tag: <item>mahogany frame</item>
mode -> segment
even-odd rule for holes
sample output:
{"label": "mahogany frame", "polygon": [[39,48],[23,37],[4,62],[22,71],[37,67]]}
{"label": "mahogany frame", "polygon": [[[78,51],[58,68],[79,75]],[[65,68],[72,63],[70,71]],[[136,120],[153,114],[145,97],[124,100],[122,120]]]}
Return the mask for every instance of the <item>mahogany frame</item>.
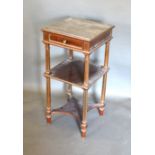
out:
{"label": "mahogany frame", "polygon": [[[59,35],[62,39],[63,35],[59,34],[54,34],[54,37],[50,37],[53,33],[45,31],[43,31],[43,42],[45,45],[45,53],[46,63],[45,67],[46,87],[46,115],[47,123],[51,123],[52,121],[52,115],[55,114],[60,113],[68,115],[72,115],[75,118],[80,121],[81,125],[80,127],[81,129],[81,135],[82,137],[86,137],[87,125],[87,113],[90,109],[97,108],[100,116],[104,114],[104,106],[106,89],[107,77],[107,72],[103,75],[103,79],[102,86],[100,102],[96,104],[90,106],[88,103],[88,99],[89,79],[89,70],[90,56],[93,51],[98,48],[105,44],[105,45],[104,68],[108,69],[109,55],[110,40],[112,39],[112,28],[108,30],[104,33],[98,36],[94,39],[90,41],[80,40],[82,41],[77,40],[77,38],[73,38],[69,37],[69,38],[73,44],[77,45],[79,46],[75,46],[68,44],[67,45],[65,40],[61,41],[59,37]],[[55,46],[57,46],[68,49],[68,58],[72,60],[73,59],[73,53],[75,50],[84,54],[84,63],[85,61],[84,68],[84,80],[82,90],[83,88],[83,105],[81,110],[81,114],[80,113],[78,117],[72,112],[67,111],[62,111],[63,107],[53,110],[51,108],[51,79],[50,74],[51,76],[50,69],[51,69],[50,62],[50,45]],[[72,84],[68,82],[66,92],[69,100],[73,98],[72,91]],[[80,119],[80,115],[81,115],[81,119]],[[66,40],[66,35],[65,38]]]}

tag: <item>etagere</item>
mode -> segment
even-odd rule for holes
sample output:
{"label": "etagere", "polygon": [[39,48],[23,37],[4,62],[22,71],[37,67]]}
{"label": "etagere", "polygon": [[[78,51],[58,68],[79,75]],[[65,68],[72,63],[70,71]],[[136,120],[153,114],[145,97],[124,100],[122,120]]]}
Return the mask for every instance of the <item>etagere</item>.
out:
{"label": "etagere", "polygon": [[[46,63],[45,68],[46,70],[44,74],[46,78],[46,92],[47,96],[46,107],[46,118],[48,123],[52,123],[52,115],[58,113],[69,115],[72,115],[78,122],[80,126],[81,130],[81,136],[86,138],[87,118],[87,112],[93,108],[97,108],[100,115],[104,115],[104,105],[106,88],[107,78],[107,73],[109,69],[108,65],[109,57],[109,50],[110,42],[112,38],[112,31],[114,27],[113,25],[109,25],[89,20],[74,18],[65,18],[67,19],[60,20],[51,24],[51,25],[47,26],[42,29],[43,33],[43,42],[45,45],[45,53]],[[51,79],[54,79],[63,82],[67,84],[67,88],[66,92],[68,95],[67,103],[62,107],[55,109],[51,109]],[[64,61],[53,67],[50,66],[50,46],[56,46],[68,49],[68,59]],[[88,91],[91,86],[101,77],[103,77],[101,96],[99,103],[91,104],[88,103]],[[99,66],[90,62],[90,57],[93,51],[105,44],[105,50],[104,61],[103,65]],[[84,104],[80,105],[77,99],[73,97],[72,90],[72,86],[76,86],[83,89],[83,103]],[[81,54],[84,54],[84,60],[74,58],[74,52],[81,52]]]}

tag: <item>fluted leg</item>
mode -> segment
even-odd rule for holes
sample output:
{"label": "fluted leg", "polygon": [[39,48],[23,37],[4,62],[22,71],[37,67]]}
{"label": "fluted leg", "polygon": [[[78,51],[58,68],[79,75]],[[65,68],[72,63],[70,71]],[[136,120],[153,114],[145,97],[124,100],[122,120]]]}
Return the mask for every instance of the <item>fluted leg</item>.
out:
{"label": "fluted leg", "polygon": [[[70,98],[72,97],[72,85],[70,84],[66,84],[66,93],[69,99]],[[73,50],[68,50],[68,59],[73,60]]]}
{"label": "fluted leg", "polygon": [[[106,89],[107,77],[107,73],[105,73],[103,77],[102,88],[101,95],[100,104],[102,105],[99,109],[99,113],[101,116],[104,115],[104,105],[105,99]],[[109,54],[109,50],[110,42],[107,42],[105,48],[105,53],[104,64],[104,68],[108,68]]]}
{"label": "fluted leg", "polygon": [[[51,80],[50,82],[51,79],[48,77],[46,77],[46,117],[47,123],[51,123],[51,88],[50,84]],[[46,65],[45,70],[46,68],[46,74],[50,74],[50,48],[49,44],[45,44],[46,53],[45,56],[46,60],[44,61],[46,61]]]}
{"label": "fluted leg", "polygon": [[50,78],[47,78],[46,81],[46,89],[47,96],[46,99],[47,97],[46,101],[47,99],[46,103],[47,101],[46,108],[46,117],[47,123],[51,123],[51,91],[50,82]]}
{"label": "fluted leg", "polygon": [[88,95],[89,79],[89,67],[90,55],[88,54],[85,55],[85,59],[84,62],[85,60],[84,67],[84,82],[83,84],[85,88],[83,91],[83,108],[82,115],[81,130],[81,135],[82,137],[86,137],[87,120],[88,102]]}
{"label": "fluted leg", "polygon": [[99,114],[100,116],[104,115],[104,103],[105,99],[106,87],[107,75],[106,73],[103,77],[102,88],[101,95],[100,104],[103,106],[99,108]]}
{"label": "fluted leg", "polygon": [[86,133],[87,123],[87,117],[88,103],[88,90],[84,90],[83,95],[83,108],[82,115],[81,130],[81,135],[82,137],[86,137]]}

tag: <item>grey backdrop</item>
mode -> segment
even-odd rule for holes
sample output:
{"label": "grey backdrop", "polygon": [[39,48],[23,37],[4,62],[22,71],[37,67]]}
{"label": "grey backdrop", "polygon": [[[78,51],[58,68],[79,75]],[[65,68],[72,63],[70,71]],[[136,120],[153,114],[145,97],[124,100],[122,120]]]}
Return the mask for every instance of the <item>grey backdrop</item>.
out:
{"label": "grey backdrop", "polygon": [[[114,38],[111,43],[110,54],[110,71],[108,75],[108,80],[107,95],[119,96],[130,97],[130,0],[75,0],[45,0],[24,0],[24,54],[23,62],[24,60],[24,90],[35,90],[44,91],[45,87],[45,80],[43,76],[45,59],[44,61],[44,46],[41,41],[42,41],[42,34],[40,30],[43,26],[50,23],[56,19],[59,18],[71,16],[92,19],[101,21],[106,23],[113,24],[116,26],[113,33]],[[56,47],[52,47],[51,51],[52,65],[56,64],[62,60],[66,57],[66,53],[61,49]],[[92,60],[98,59],[98,63],[103,64],[104,56],[103,52],[104,48],[103,46],[96,54],[91,56]],[[52,88],[55,91],[60,91],[61,93],[62,84],[53,80],[52,84]],[[101,81],[98,81],[95,89],[98,95],[101,88]],[[74,92],[79,89],[74,88]]]}

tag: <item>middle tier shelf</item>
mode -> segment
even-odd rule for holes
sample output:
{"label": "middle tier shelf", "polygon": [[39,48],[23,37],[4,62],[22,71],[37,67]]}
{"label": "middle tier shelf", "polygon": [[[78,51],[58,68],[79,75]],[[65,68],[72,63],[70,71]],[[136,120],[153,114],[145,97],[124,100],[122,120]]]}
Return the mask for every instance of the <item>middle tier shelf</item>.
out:
{"label": "middle tier shelf", "polygon": [[[84,61],[75,59],[72,60],[68,59],[64,61],[55,66],[50,70],[50,74],[45,73],[45,77],[49,77],[56,80],[66,83],[74,85],[81,88],[85,88],[83,84],[84,82]],[[94,83],[101,77],[109,70],[109,68],[105,68],[102,66],[98,66],[92,63],[90,63],[89,66],[89,87]]]}

